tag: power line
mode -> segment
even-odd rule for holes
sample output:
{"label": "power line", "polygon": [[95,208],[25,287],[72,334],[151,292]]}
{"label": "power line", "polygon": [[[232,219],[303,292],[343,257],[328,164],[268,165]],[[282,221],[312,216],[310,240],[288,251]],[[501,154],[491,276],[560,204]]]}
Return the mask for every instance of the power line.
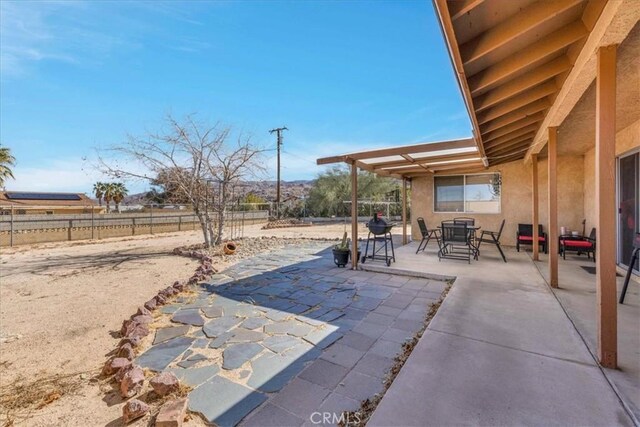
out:
{"label": "power line", "polygon": [[275,128],[269,131],[271,134],[275,132],[277,136],[277,180],[276,201],[276,205],[277,217],[280,218],[280,193],[281,195],[280,188],[280,154],[282,143],[283,145],[282,138],[282,132],[289,129],[285,126],[279,128]]}

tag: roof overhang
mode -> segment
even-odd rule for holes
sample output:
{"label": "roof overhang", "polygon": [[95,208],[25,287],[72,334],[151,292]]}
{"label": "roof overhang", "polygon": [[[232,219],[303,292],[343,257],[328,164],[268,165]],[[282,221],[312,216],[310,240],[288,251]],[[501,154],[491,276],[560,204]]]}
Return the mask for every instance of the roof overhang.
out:
{"label": "roof overhang", "polygon": [[362,169],[383,176],[398,178],[408,178],[435,173],[442,171],[453,172],[462,170],[466,171],[485,168],[485,162],[473,138],[433,142],[356,152],[318,159],[316,164],[323,165],[338,163],[353,164]]}
{"label": "roof overhang", "polygon": [[[551,124],[550,115],[558,110],[556,103],[574,90],[565,83],[572,83],[572,76],[587,58],[592,58],[596,44],[591,41],[612,25],[613,18],[625,9],[639,9],[633,1],[575,0],[433,0],[435,8],[460,88],[472,122],[474,135],[481,151],[492,165],[523,159],[530,152],[539,151],[546,142],[546,127]],[[570,98],[577,100],[587,87],[576,96],[574,92]],[[627,19],[624,25],[633,24],[633,19]],[[632,26],[620,32],[629,32]]]}

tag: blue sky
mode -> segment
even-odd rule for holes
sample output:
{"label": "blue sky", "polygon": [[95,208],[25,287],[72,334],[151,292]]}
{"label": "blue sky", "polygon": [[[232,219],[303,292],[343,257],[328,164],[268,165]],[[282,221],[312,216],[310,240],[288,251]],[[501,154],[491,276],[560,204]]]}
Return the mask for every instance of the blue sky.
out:
{"label": "blue sky", "polygon": [[[160,128],[163,116],[169,112],[179,117],[196,111],[201,119],[224,122],[253,134],[255,141],[266,147],[274,144],[268,129],[285,125],[291,130],[285,134],[282,179],[313,179],[322,169],[314,165],[317,157],[363,149],[471,136],[471,128],[430,1],[166,2],[3,2],[1,8],[0,143],[11,148],[17,158],[16,181],[7,183],[10,190],[88,191],[101,174],[92,167],[96,149],[122,142],[128,133],[137,135]],[[275,177],[275,157],[268,155],[271,177]],[[131,190],[141,190],[146,186],[138,182]]]}

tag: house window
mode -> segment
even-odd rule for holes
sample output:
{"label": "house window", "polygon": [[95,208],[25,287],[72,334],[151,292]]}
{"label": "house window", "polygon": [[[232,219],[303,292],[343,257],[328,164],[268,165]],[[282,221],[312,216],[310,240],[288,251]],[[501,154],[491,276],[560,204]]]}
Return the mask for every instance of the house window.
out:
{"label": "house window", "polygon": [[501,176],[498,172],[489,174],[481,174],[438,176],[434,177],[434,212],[485,213],[500,213]]}

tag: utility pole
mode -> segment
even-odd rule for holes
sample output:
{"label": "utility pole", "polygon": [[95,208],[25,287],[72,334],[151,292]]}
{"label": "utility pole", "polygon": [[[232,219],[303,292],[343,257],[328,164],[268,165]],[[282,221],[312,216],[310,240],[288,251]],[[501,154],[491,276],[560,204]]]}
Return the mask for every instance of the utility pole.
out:
{"label": "utility pole", "polygon": [[280,162],[280,154],[282,142],[282,132],[289,129],[285,126],[282,127],[273,129],[268,132],[272,134],[275,132],[277,136],[277,177],[276,200],[276,206],[277,218],[280,219],[280,200],[281,196],[280,187],[280,171],[281,167]]}

